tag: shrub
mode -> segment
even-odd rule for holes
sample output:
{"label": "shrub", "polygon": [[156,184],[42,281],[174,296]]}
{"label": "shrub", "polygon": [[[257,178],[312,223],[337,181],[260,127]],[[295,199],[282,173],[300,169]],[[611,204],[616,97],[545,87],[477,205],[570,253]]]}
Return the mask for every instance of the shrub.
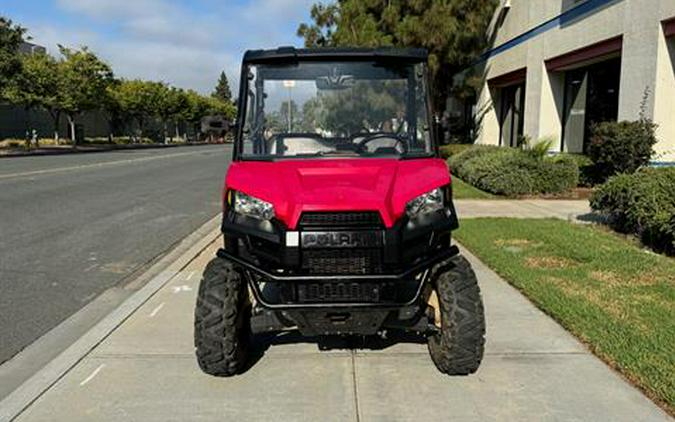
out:
{"label": "shrub", "polygon": [[675,253],[675,168],[661,168],[659,169],[644,169],[634,174],[623,174],[615,176],[596,190],[591,198],[591,207],[607,216],[610,225],[620,232],[637,234],[644,243],[657,249],[671,254]]}
{"label": "shrub", "polygon": [[656,125],[648,119],[643,118],[634,122],[603,122],[593,126],[591,141],[587,153],[594,163],[594,176],[598,182],[604,182],[611,176],[621,173],[633,173],[648,164],[653,154],[653,147],[657,141],[655,135]]}
{"label": "shrub", "polygon": [[536,160],[536,166],[532,168],[536,183],[535,186],[535,192],[550,193],[560,193],[575,188],[579,182],[579,167],[576,161],[562,157],[557,159],[551,158],[546,158],[542,160]]}
{"label": "shrub", "polygon": [[579,181],[578,185],[584,187],[591,187],[595,185],[597,177],[595,175],[595,171],[593,162],[588,156],[581,154],[561,153],[554,158],[557,160],[571,160],[575,162],[579,170]]}
{"label": "shrub", "polygon": [[470,148],[464,150],[455,155],[451,156],[448,162],[449,167],[451,168],[452,172],[459,175],[462,165],[463,165],[473,159],[485,154],[491,154],[489,153],[503,150],[503,148],[497,146],[489,145],[475,145]]}
{"label": "shrub", "polygon": [[555,138],[551,137],[544,137],[533,143],[528,139],[525,146],[528,153],[536,158],[541,159],[547,156],[555,142]]}
{"label": "shrub", "polygon": [[451,159],[451,167],[457,176],[469,183],[481,189],[492,193],[510,196],[539,193],[559,193],[575,187],[578,181],[578,168],[575,161],[566,159],[538,158],[526,151],[515,149],[497,147],[488,149],[483,148],[479,151],[467,151]]}

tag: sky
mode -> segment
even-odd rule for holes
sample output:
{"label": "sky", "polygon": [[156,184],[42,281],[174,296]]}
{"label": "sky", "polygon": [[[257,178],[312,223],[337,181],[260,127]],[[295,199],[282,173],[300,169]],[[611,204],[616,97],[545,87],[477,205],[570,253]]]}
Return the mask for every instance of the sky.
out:
{"label": "sky", "polygon": [[287,45],[302,46],[302,40],[295,35],[299,23],[309,21],[309,10],[314,0],[0,0],[0,14],[27,28],[33,43],[44,46],[54,55],[58,54],[58,44],[73,48],[87,46],[112,67],[117,77],[146,79],[165,82],[184,89],[194,89],[204,94],[212,92],[221,71],[225,70],[234,93],[238,83],[240,64],[243,53],[248,49],[271,48]]}

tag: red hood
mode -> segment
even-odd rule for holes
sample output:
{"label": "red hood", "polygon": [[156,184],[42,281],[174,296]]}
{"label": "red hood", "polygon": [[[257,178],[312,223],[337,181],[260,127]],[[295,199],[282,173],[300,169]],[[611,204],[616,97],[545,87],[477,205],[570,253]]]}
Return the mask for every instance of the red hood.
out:
{"label": "red hood", "polygon": [[331,159],[297,160],[290,159],[273,162],[243,161],[233,163],[229,168],[226,180],[226,188],[240,191],[272,203],[277,217],[291,229],[295,229],[302,211],[378,211],[387,227],[391,227],[404,213],[407,202],[420,195],[450,182],[449,170],[442,159],[421,159],[409,160],[387,159]]}

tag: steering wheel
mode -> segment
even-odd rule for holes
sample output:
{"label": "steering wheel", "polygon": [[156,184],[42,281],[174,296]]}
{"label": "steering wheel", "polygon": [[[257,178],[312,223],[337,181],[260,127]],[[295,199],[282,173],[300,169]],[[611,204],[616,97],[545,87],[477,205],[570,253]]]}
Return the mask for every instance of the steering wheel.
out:
{"label": "steering wheel", "polygon": [[362,152],[366,151],[366,146],[369,142],[380,139],[392,139],[397,140],[393,147],[396,148],[399,144],[404,153],[407,153],[408,149],[407,136],[403,136],[396,133],[378,132],[364,137],[362,140],[357,143],[356,152]]}

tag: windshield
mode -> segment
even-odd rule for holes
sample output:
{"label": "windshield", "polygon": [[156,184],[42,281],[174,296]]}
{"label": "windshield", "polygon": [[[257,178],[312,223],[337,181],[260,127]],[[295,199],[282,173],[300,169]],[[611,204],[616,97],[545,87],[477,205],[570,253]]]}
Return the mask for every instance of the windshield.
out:
{"label": "windshield", "polygon": [[359,157],[413,157],[430,155],[432,151],[427,115],[426,94],[424,79],[424,64],[387,64],[357,61],[353,62],[304,62],[280,65],[257,65],[248,67],[248,94],[244,119],[241,155],[243,159],[267,159],[332,156]]}

